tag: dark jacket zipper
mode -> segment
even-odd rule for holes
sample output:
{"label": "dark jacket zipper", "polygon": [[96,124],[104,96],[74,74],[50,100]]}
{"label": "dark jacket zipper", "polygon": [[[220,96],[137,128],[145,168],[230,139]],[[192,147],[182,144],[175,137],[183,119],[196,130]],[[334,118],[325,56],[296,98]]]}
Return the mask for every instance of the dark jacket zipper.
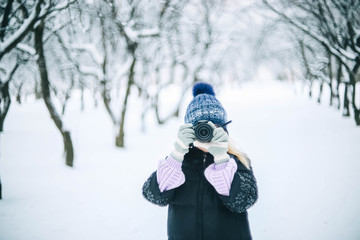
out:
{"label": "dark jacket zipper", "polygon": [[198,201],[198,212],[197,221],[198,221],[197,225],[198,229],[197,234],[197,239],[199,240],[203,240],[203,200],[204,182],[205,180],[204,171],[206,164],[207,157],[206,153],[204,153],[203,158],[201,171],[199,184]]}

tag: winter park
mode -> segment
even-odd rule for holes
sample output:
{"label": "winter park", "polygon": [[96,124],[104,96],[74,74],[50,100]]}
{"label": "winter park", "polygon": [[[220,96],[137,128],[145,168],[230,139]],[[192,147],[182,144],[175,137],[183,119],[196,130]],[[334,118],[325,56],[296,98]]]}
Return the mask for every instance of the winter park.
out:
{"label": "winter park", "polygon": [[[289,1],[283,0],[189,0],[185,1],[43,0],[18,1],[8,0],[0,3],[0,240],[41,240],[190,239],[319,240],[359,240],[360,233],[360,2],[356,0]],[[204,124],[212,135],[208,140],[200,141],[195,128],[199,121],[206,120]],[[240,155],[230,152],[233,142],[239,147]]]}

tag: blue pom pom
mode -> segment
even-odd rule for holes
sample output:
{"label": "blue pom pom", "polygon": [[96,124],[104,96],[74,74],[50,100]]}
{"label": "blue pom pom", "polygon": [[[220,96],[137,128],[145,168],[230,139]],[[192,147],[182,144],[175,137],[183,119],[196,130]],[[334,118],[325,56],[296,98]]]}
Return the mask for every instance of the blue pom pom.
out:
{"label": "blue pom pom", "polygon": [[196,83],[193,87],[193,95],[194,97],[200,94],[208,94],[214,96],[215,96],[215,93],[213,89],[212,85],[211,85],[207,83],[199,82],[200,83]]}

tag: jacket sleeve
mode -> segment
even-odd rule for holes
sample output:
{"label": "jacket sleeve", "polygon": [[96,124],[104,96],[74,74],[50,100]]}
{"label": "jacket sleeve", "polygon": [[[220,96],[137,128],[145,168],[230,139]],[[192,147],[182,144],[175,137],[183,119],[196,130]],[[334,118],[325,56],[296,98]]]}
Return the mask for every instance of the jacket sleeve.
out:
{"label": "jacket sleeve", "polygon": [[160,161],[159,164],[156,174],[157,182],[161,193],[162,192],[167,191],[178,187],[184,183],[185,181],[185,176],[183,172],[182,171],[182,163],[174,159],[170,156]]}
{"label": "jacket sleeve", "polygon": [[240,161],[236,160],[238,168],[235,174],[232,182],[229,196],[218,195],[225,206],[231,211],[236,213],[240,213],[244,212],[255,203],[258,197],[258,191],[257,184],[252,168],[248,169],[243,165]]}
{"label": "jacket sleeve", "polygon": [[227,162],[216,164],[214,163],[205,169],[204,174],[206,178],[219,194],[226,196],[229,196],[230,191],[232,182],[237,169],[238,168],[234,158],[229,158],[231,159]]}
{"label": "jacket sleeve", "polygon": [[165,206],[169,204],[172,200],[174,196],[175,190],[176,189],[167,190],[169,191],[160,192],[159,186],[158,184],[156,170],[148,179],[144,184],[142,190],[143,196],[149,201],[160,206]]}

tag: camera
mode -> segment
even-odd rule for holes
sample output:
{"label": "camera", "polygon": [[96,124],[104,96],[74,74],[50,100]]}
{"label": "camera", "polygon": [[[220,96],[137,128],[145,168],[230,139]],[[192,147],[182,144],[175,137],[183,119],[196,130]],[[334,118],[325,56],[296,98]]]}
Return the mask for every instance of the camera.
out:
{"label": "camera", "polygon": [[208,124],[208,121],[204,120],[200,120],[193,128],[195,132],[195,138],[200,142],[207,143],[205,142],[210,142],[213,137],[213,132],[214,130],[212,126]]}

